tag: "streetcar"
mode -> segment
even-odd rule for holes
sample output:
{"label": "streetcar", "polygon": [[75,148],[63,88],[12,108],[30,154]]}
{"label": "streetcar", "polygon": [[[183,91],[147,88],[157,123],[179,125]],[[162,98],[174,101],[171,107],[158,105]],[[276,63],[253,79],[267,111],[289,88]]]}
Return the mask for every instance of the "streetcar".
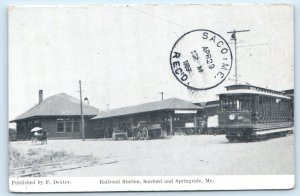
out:
{"label": "streetcar", "polygon": [[225,130],[226,138],[230,141],[236,141],[259,140],[275,136],[284,136],[293,131],[293,102],[292,98],[287,96],[282,92],[246,84],[238,84],[234,85],[226,86],[226,92],[218,94],[220,101],[220,107],[218,113],[219,129]]}

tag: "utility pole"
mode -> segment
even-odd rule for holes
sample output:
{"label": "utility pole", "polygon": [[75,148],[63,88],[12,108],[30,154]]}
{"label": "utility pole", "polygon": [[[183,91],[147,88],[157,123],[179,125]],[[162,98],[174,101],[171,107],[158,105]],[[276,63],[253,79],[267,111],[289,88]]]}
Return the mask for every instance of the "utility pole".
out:
{"label": "utility pole", "polygon": [[163,98],[164,95],[164,92],[160,92],[161,96],[161,100],[164,100],[164,96]]}
{"label": "utility pole", "polygon": [[234,40],[235,50],[235,84],[237,85],[238,80],[238,76],[237,63],[237,44],[236,33],[249,32],[250,30],[234,30],[226,33],[232,34],[231,36],[231,40]]}
{"label": "utility pole", "polygon": [[82,80],[79,80],[79,84],[80,96],[80,104],[81,118],[81,126],[82,136],[82,140],[85,141],[85,136],[84,121],[83,111],[82,96],[81,81]]}

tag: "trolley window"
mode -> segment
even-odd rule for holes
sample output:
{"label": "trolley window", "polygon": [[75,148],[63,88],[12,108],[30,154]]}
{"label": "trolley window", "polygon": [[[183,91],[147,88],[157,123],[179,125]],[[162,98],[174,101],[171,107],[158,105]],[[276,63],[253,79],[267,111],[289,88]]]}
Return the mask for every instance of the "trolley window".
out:
{"label": "trolley window", "polygon": [[220,103],[222,112],[223,111],[227,111],[225,110],[232,111],[247,111],[251,110],[251,99],[252,98],[244,96],[246,97],[227,96],[225,97],[226,96],[222,97]]}

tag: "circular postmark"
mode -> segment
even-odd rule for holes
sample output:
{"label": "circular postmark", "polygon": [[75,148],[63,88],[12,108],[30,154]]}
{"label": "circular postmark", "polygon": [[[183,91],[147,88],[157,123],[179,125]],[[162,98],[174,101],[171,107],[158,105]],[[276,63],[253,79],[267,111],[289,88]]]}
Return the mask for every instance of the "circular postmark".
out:
{"label": "circular postmark", "polygon": [[170,54],[170,63],[172,71],[177,80],[189,88],[196,90],[207,90],[215,87],[222,83],[226,78],[231,70],[232,64],[232,53],[230,48],[227,42],[219,35],[212,31],[203,29],[198,29],[186,33],[179,38],[175,43]]}

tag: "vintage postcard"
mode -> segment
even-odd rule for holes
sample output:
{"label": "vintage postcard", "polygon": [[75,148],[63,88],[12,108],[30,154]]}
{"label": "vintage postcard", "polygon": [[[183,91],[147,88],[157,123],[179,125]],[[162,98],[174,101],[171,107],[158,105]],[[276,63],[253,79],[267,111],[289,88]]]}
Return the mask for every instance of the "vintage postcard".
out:
{"label": "vintage postcard", "polygon": [[295,186],[294,123],[294,26],[293,5],[272,5],[112,5],[50,6],[12,6],[8,8],[9,54],[9,190],[13,192],[149,191],[291,189]]}

